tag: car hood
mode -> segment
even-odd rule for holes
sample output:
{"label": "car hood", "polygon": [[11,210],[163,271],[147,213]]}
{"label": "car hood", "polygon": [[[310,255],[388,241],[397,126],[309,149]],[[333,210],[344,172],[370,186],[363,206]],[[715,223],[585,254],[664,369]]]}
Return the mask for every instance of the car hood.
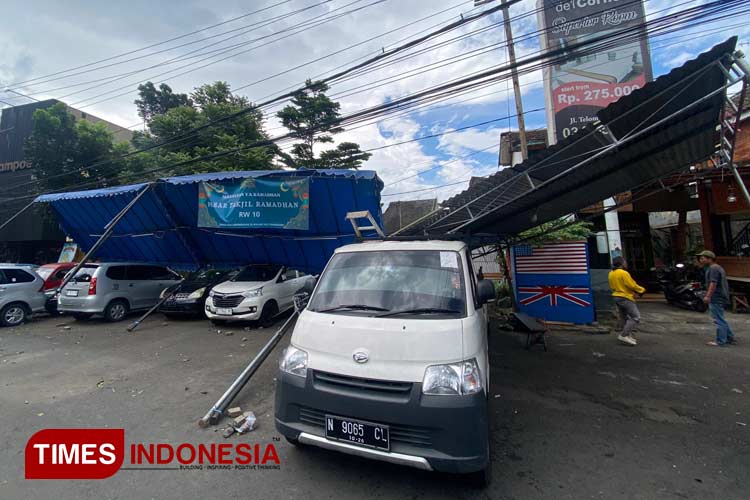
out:
{"label": "car hood", "polygon": [[[425,369],[429,365],[452,362],[463,359],[463,322],[460,318],[441,319],[376,318],[362,315],[328,314],[305,310],[298,319],[293,332],[291,344],[309,353],[309,368],[357,377],[418,382],[422,381]],[[354,362],[353,353],[362,351],[368,355],[368,361],[364,363]]]}
{"label": "car hood", "polygon": [[256,289],[267,284],[269,282],[241,282],[225,281],[213,287],[213,292],[224,294],[228,294],[239,293]]}

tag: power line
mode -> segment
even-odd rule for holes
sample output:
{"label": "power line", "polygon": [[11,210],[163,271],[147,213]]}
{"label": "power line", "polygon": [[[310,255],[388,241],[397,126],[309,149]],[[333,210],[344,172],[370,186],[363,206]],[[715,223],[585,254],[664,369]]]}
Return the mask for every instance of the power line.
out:
{"label": "power line", "polygon": [[[130,156],[179,142],[194,135],[199,132],[208,128],[243,115],[253,110],[277,101],[294,96],[294,91],[274,98],[253,107],[245,108],[239,111],[215,120],[184,133],[157,144],[126,153],[120,156],[119,159],[125,158]],[[436,36],[441,33],[446,31],[450,27],[468,23],[490,14],[495,11],[491,9],[446,26],[437,31],[431,33],[432,36]],[[415,45],[410,41],[408,44],[394,48],[386,52],[372,58],[368,60],[374,62],[390,56]],[[110,162],[113,160],[103,160],[105,161],[96,162],[80,169],[79,172],[95,167],[101,166]],[[348,72],[363,67],[361,63],[356,66],[339,72],[333,77],[344,75]],[[432,37],[428,34],[419,39],[423,41]]]}
{"label": "power line", "polygon": [[[203,39],[189,42],[148,54],[148,55],[122,61],[98,68],[73,74],[61,78],[66,78],[98,70],[107,67],[126,63],[131,61],[169,51],[190,45],[204,42],[211,39],[231,33],[236,33],[225,38],[155,64],[126,72],[73,84],[64,85],[60,87],[40,90],[35,93],[39,94],[47,94],[58,91],[104,81],[106,82],[58,97],[61,99],[97,88],[105,86],[128,77],[150,69],[161,67],[211,54],[217,55],[225,53],[239,47],[244,46],[264,38],[264,37],[204,52],[207,49],[266,27],[276,23],[290,18],[298,14],[315,8],[330,2],[334,0],[324,0],[315,4],[280,15],[209,36]],[[266,36],[265,38],[280,33],[276,32]],[[37,82],[34,86],[45,82]]]}
{"label": "power line", "polygon": [[[7,86],[12,87],[59,75],[72,71],[93,66],[98,64],[136,53],[177,40],[230,23],[290,2],[292,0],[284,0],[268,6],[230,19],[222,22],[181,35],[137,49],[125,52],[96,61],[82,65],[26,80],[12,83]],[[67,78],[68,76],[60,78]],[[175,47],[168,49],[171,50]]]}
{"label": "power line", "polygon": [[[352,120],[360,119],[364,116],[374,116],[376,112],[382,112],[391,108],[399,106],[407,102],[423,98],[431,93],[447,91],[461,85],[465,85],[473,81],[506,69],[502,67],[489,73],[484,71],[479,77],[475,76],[455,82],[438,86],[411,96],[407,99],[402,99],[366,109],[343,118],[340,123],[345,124]],[[649,24],[659,29],[661,23],[668,28],[669,24],[664,24],[671,20],[675,26],[699,19],[709,14],[722,11],[717,7],[722,4],[721,8],[727,11],[726,2],[714,2],[697,8],[689,9],[665,16]],[[610,39],[617,39],[620,44],[624,39],[633,38],[632,30],[624,29],[603,37],[598,37],[575,45],[569,50],[585,49],[575,54],[602,50],[603,43]],[[259,145],[248,145],[241,148],[214,153],[209,157],[202,157],[188,160],[187,164],[214,158],[218,155],[230,154],[241,150],[268,145],[284,139],[288,139],[291,135],[287,134],[275,139],[264,141]],[[560,55],[555,51],[551,51],[549,60],[546,64],[554,64]],[[162,170],[186,164],[185,161],[180,163],[163,167],[156,170]],[[525,64],[539,58],[527,58],[517,65]],[[642,36],[640,26],[635,36]]]}

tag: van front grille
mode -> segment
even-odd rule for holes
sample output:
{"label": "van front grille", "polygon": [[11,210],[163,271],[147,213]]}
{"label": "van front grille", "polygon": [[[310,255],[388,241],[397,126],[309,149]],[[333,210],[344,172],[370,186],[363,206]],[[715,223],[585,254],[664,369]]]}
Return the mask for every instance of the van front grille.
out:
{"label": "van front grille", "polygon": [[[430,429],[423,427],[399,425],[390,424],[385,422],[379,422],[389,426],[389,433],[391,442],[423,447],[428,447],[432,446],[431,432]],[[312,408],[301,406],[299,409],[299,420],[304,423],[318,427],[324,428],[325,424],[325,412]]]}
{"label": "van front grille", "polygon": [[340,388],[369,393],[378,393],[397,396],[409,396],[411,392],[413,384],[410,382],[401,382],[354,377],[318,371],[313,371],[313,378],[316,387],[326,387]]}
{"label": "van front grille", "polygon": [[241,303],[244,298],[242,295],[226,295],[214,294],[213,299],[213,303],[214,307],[228,308],[232,308],[236,307]]}

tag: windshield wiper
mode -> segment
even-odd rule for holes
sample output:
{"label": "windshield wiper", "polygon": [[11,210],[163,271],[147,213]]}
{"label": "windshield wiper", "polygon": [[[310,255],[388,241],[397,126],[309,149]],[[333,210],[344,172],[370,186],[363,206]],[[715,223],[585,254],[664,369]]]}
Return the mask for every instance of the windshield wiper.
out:
{"label": "windshield wiper", "polygon": [[386,311],[390,310],[385,308],[380,307],[361,304],[349,304],[347,305],[340,305],[330,308],[322,310],[316,311],[321,313],[330,312],[343,309],[360,310]]}
{"label": "windshield wiper", "polygon": [[396,315],[401,314],[462,314],[462,311],[453,309],[437,308],[414,308],[412,309],[406,309],[387,312],[387,313],[378,315],[377,317],[383,317]]}

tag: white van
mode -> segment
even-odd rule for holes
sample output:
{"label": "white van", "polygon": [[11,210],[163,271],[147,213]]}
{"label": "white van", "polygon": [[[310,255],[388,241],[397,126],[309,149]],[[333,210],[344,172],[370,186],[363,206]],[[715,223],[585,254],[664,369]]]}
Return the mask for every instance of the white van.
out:
{"label": "white van", "polygon": [[496,296],[491,282],[477,279],[466,243],[449,241],[379,241],[349,245],[337,249],[317,282],[307,282],[305,289],[312,291],[308,304],[296,322],[290,344],[282,354],[276,391],[275,412],[276,427],[292,444],[307,444],[427,470],[476,474],[476,479],[488,483],[490,469],[487,400],[489,380],[486,304]]}

